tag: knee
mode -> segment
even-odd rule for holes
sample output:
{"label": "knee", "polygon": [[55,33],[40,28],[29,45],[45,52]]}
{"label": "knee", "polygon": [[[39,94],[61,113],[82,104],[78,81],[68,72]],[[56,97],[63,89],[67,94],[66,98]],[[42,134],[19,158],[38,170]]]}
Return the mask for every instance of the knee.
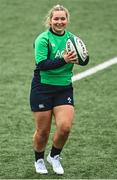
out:
{"label": "knee", "polygon": [[70,126],[66,125],[62,125],[60,129],[60,134],[63,136],[68,136],[70,132],[71,128]]}
{"label": "knee", "polygon": [[37,140],[38,139],[44,141],[48,139],[49,135],[49,131],[45,130],[36,129],[34,136],[34,138],[35,136]]}

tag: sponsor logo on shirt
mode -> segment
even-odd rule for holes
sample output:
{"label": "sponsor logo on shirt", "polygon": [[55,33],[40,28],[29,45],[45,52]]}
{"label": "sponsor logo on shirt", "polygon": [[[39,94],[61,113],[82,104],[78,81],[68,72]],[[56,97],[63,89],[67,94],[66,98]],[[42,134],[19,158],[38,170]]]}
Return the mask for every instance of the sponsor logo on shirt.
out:
{"label": "sponsor logo on shirt", "polygon": [[55,57],[56,58],[62,58],[62,56],[64,52],[64,49],[63,51],[57,50]]}
{"label": "sponsor logo on shirt", "polygon": [[38,105],[39,109],[43,109],[45,107],[44,104],[40,104]]}
{"label": "sponsor logo on shirt", "polygon": [[55,47],[55,44],[54,43],[50,44],[53,46],[51,47]]}

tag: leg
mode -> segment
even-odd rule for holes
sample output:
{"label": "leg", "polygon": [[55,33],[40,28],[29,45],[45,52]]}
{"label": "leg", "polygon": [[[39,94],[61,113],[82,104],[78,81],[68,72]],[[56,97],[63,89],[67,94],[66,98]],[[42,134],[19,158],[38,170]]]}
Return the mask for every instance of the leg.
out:
{"label": "leg", "polygon": [[45,147],[47,143],[51,127],[51,126],[52,111],[51,110],[47,111],[39,112],[34,112],[34,114],[33,112],[35,120],[36,128],[33,138],[34,147],[35,151],[39,152],[43,152],[45,149]]}
{"label": "leg", "polygon": [[53,146],[51,150],[51,154],[48,155],[47,160],[52,166],[53,167],[53,171],[58,174],[64,174],[64,170],[60,162],[60,160],[59,155],[68,138],[69,133],[72,125],[74,113],[74,107],[71,105],[60,105],[62,106],[58,106],[54,107],[53,112],[55,117],[56,127],[56,131],[54,135],[53,144]]}
{"label": "leg", "polygon": [[54,147],[59,148],[57,149],[62,149],[68,138],[72,125],[74,114],[74,107],[71,105],[60,105],[62,106],[58,106],[54,107],[53,113],[54,113],[56,125],[56,131],[54,135],[53,143]]}

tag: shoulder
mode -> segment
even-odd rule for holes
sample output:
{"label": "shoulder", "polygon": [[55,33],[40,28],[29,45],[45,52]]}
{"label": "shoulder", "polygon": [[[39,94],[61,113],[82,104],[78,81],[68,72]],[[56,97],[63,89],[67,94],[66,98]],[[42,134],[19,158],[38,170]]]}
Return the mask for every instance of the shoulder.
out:
{"label": "shoulder", "polygon": [[75,35],[71,32],[66,30],[65,33],[67,36],[68,37],[74,36]]}
{"label": "shoulder", "polygon": [[48,35],[48,31],[44,31],[46,32],[43,32],[36,37],[34,43],[33,47],[35,48],[36,47],[41,46],[39,45],[46,46],[48,45],[48,38],[49,40]]}
{"label": "shoulder", "polygon": [[43,41],[47,41],[48,39],[48,31],[44,31],[46,32],[43,32],[36,37],[35,42]]}
{"label": "shoulder", "polygon": [[65,30],[65,36],[67,39],[74,36],[74,34],[72,32]]}
{"label": "shoulder", "polygon": [[48,31],[49,30],[45,31],[39,34],[36,38],[36,39],[43,38],[47,38],[48,36]]}

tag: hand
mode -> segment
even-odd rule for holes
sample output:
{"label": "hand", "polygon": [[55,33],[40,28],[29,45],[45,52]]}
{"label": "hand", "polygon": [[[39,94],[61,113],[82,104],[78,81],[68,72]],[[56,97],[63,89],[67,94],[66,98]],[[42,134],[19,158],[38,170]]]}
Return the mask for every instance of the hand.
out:
{"label": "hand", "polygon": [[63,55],[63,57],[67,64],[68,63],[73,63],[78,64],[78,59],[75,53],[74,52],[74,51],[67,52],[65,48]]}

